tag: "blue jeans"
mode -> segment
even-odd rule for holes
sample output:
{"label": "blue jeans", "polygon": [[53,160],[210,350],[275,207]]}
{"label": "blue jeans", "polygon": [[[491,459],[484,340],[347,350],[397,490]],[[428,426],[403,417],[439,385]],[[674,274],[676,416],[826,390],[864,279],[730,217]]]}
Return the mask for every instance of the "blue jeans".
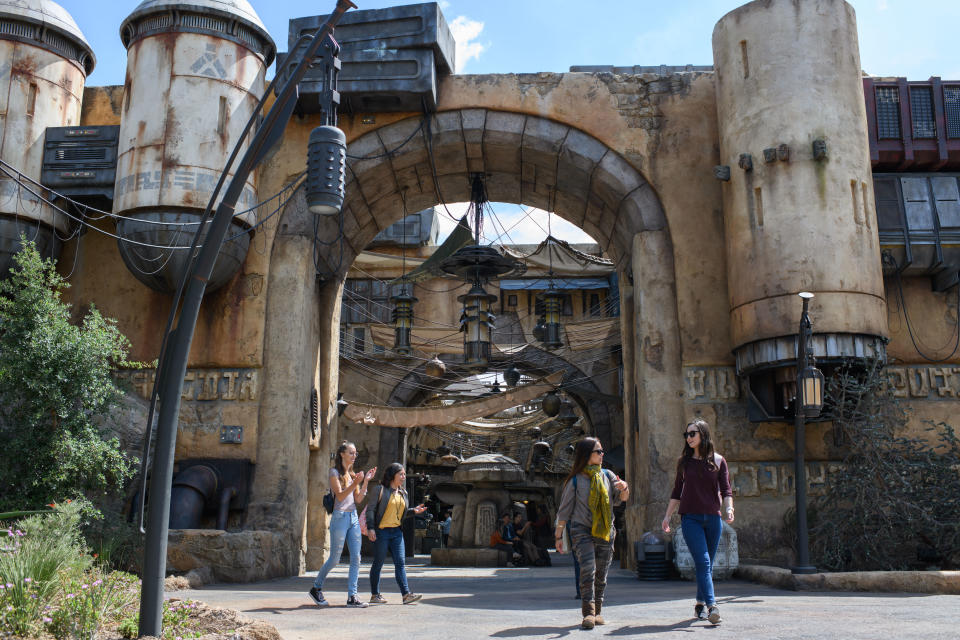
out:
{"label": "blue jeans", "polygon": [[681,527],[685,541],[693,558],[696,570],[697,592],[696,601],[711,606],[716,605],[712,577],[712,568],[722,531],[722,524],[720,516],[716,514],[684,514],[681,518]]}
{"label": "blue jeans", "polygon": [[408,585],[405,570],[405,550],[403,536],[401,527],[375,528],[376,537],[374,557],[370,572],[371,593],[375,595],[380,593],[380,573],[386,558],[388,548],[393,558],[395,578],[403,596],[410,592]]}
{"label": "blue jeans", "polygon": [[325,579],[334,566],[339,562],[345,541],[347,543],[350,559],[350,563],[348,579],[348,596],[357,596],[359,572],[361,560],[361,531],[358,516],[355,510],[349,511],[343,511],[335,510],[331,516],[330,525],[330,555],[318,573],[314,586],[321,591]]}

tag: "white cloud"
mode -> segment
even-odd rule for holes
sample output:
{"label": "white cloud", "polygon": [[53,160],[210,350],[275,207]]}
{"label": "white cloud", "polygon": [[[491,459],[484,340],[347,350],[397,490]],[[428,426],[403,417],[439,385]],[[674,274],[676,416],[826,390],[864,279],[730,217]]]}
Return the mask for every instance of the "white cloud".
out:
{"label": "white cloud", "polygon": [[447,0],[440,0],[440,2],[438,3],[441,10],[445,10],[449,8],[451,3]]}
{"label": "white cloud", "polygon": [[456,42],[455,56],[456,60],[456,73],[462,72],[467,62],[472,59],[477,58],[488,48],[489,43],[474,42],[480,35],[484,28],[483,22],[473,20],[461,15],[456,17],[450,24],[450,28]]}

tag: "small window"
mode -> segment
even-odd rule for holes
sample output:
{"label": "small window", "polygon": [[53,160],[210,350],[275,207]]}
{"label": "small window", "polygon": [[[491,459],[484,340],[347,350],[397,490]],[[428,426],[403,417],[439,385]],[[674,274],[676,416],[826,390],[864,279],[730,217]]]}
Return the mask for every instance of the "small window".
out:
{"label": "small window", "polygon": [[562,312],[560,313],[564,316],[573,316],[572,294],[564,294],[563,297]]}
{"label": "small window", "polygon": [[949,138],[960,138],[960,87],[955,86],[951,87],[944,87],[943,91],[944,95],[944,102],[946,117],[947,134]]}
{"label": "small window", "polygon": [[355,353],[365,353],[365,329],[361,327],[353,328],[353,349]]}
{"label": "small window", "polygon": [[932,91],[930,87],[912,87],[910,91],[912,127],[913,138],[917,139],[936,138],[936,128],[933,110],[932,95]]}
{"label": "small window", "polygon": [[600,303],[600,295],[596,293],[592,293],[588,295],[590,300],[589,312],[591,317],[603,317],[603,309]]}
{"label": "small window", "polygon": [[509,294],[507,300],[507,305],[513,307],[517,306],[518,302],[518,296],[515,294]]}
{"label": "small window", "polygon": [[878,135],[880,139],[897,139],[901,138],[899,91],[897,87],[876,87],[876,96]]}
{"label": "small window", "polygon": [[222,135],[226,132],[227,109],[227,98],[222,95],[219,99],[219,107],[217,125],[217,129],[216,131],[218,135]]}
{"label": "small window", "polygon": [[28,89],[28,93],[26,109],[26,115],[33,117],[35,111],[36,101],[37,99],[38,85],[34,83],[30,83]]}

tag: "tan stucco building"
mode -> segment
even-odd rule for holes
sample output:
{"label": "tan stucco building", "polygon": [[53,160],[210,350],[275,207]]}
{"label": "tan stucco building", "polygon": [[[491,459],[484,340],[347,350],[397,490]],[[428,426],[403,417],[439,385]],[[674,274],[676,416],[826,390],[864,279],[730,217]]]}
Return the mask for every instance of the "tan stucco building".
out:
{"label": "tan stucco building", "polygon": [[[292,574],[320,566],[326,515],[320,505],[332,452],[343,437],[355,439],[368,462],[417,457],[394,431],[338,421],[336,396],[376,404],[422,401],[398,392],[403,380],[370,377],[340,359],[344,283],[377,269],[357,258],[374,237],[406,214],[470,198],[471,174],[483,173],[489,200],[545,208],[592,235],[615,280],[619,329],[621,350],[599,369],[619,371],[597,382],[612,444],[623,447],[623,469],[634,490],[624,516],[628,543],[658,525],[666,504],[684,421],[699,415],[710,422],[733,475],[741,556],[785,563],[791,556],[782,517],[793,501],[793,432],[790,399],[801,291],[811,291],[816,355],[822,366],[889,357],[892,382],[912,411],[910,427],[920,433],[923,420],[950,420],[960,393],[960,353],[935,352],[947,361],[928,365],[913,344],[947,345],[957,330],[957,286],[942,274],[960,267],[950,250],[948,233],[957,195],[957,89],[938,80],[921,87],[871,78],[865,100],[854,11],[844,0],[758,0],[720,17],[713,35],[714,69],[628,69],[492,75],[441,75],[430,113],[377,111],[340,114],[350,154],[343,219],[313,219],[300,192],[283,191],[304,171],[307,139],[320,114],[291,116],[283,138],[248,182],[249,202],[265,202],[235,222],[247,246],[230,248],[236,265],[203,300],[185,382],[176,459],[242,460],[248,490],[223,531],[174,532],[170,563],[180,569],[227,556],[233,564],[220,577],[242,580]],[[260,94],[275,47],[246,0],[231,2],[232,34],[148,21],[177,3],[147,1],[124,22],[124,41],[131,53],[125,87],[88,87],[71,80],[80,115],[47,123],[50,127],[119,125],[117,177],[110,198],[114,212],[142,223],[159,211],[182,223],[203,209],[215,175]],[[65,242],[59,263],[71,282],[67,297],[78,309],[92,302],[130,337],[134,359],[153,361],[158,353],[172,296],[143,283],[168,258],[116,243],[121,221],[90,218],[91,230]],[[810,493],[820,491],[844,453],[833,441],[830,422],[811,422],[807,430],[806,455]],[[449,294],[415,292],[441,322],[454,325],[460,309]],[[878,211],[874,171],[894,187],[883,211],[901,211],[900,236]],[[922,115],[911,99],[929,85],[935,124],[932,137],[916,127]],[[882,137],[891,114],[884,88],[900,88],[897,136]],[[150,372],[124,372],[135,394],[150,396]],[[3,146],[3,160],[24,167],[21,142]],[[905,250],[916,258],[907,268],[892,268],[881,256],[885,250],[903,267]],[[43,146],[43,131],[34,130],[25,147]],[[4,125],[8,135],[17,112],[11,101]],[[80,74],[83,62],[67,56],[63,63]],[[930,196],[916,196],[918,181],[930,186]],[[599,423],[586,401],[587,424]],[[61,224],[45,213],[41,225]],[[5,205],[4,220],[19,214]]]}

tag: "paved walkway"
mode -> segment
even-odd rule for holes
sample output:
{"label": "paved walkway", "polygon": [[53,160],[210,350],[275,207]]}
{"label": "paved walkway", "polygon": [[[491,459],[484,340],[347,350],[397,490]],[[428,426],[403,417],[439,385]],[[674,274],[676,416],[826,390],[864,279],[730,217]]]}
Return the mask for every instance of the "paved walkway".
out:
{"label": "paved walkway", "polygon": [[[168,594],[235,609],[274,625],[286,640],[345,639],[355,640],[392,639],[467,640],[485,638],[693,638],[695,634],[708,639],[862,639],[866,640],[912,638],[933,639],[960,639],[957,618],[960,613],[960,596],[909,594],[816,593],[783,591],[747,582],[732,580],[717,583],[718,598],[724,620],[718,628],[692,619],[694,584],[682,581],[640,582],[631,572],[612,568],[604,613],[608,623],[591,631],[579,630],[580,614],[569,556],[554,556],[553,568],[468,568],[430,567],[428,557],[416,557],[407,566],[410,588],[425,595],[420,604],[403,606],[388,558],[381,580],[387,604],[363,609],[345,608],[347,566],[342,563],[329,575],[324,591],[332,606],[321,610],[306,596],[315,574],[244,585],[216,585]],[[368,561],[361,566],[360,597],[369,599]]]}

